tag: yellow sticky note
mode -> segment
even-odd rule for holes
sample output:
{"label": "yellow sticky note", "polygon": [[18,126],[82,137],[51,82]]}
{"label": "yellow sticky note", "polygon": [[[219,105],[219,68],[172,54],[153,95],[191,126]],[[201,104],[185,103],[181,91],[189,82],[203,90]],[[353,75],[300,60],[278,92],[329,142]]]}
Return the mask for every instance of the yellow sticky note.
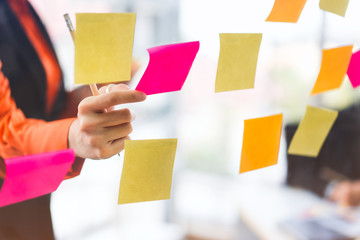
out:
{"label": "yellow sticky note", "polygon": [[279,114],[271,116],[265,117],[245,120],[243,143],[241,156],[240,169],[239,173],[250,171],[266,167],[277,164],[280,142],[282,128],[283,116],[282,114]]}
{"label": "yellow sticky note", "polygon": [[262,34],[249,34],[227,33],[222,33],[220,36],[220,48],[219,59],[216,78],[215,88],[215,92],[220,92],[244,89],[254,88],[254,84],[259,50],[262,38]]}
{"label": "yellow sticky note", "polygon": [[352,54],[353,45],[352,45],[342,47],[323,50],[323,56],[320,71],[318,77],[312,90],[311,95],[317,94],[322,92],[339,88],[344,80]]}
{"label": "yellow sticky note", "polygon": [[338,115],[337,111],[328,110],[311,106],[307,106],[306,111],[304,117],[300,123],[289,146],[288,153],[291,154],[306,156],[311,157],[317,157],[325,140],[333,125]]}
{"label": "yellow sticky note", "polygon": [[102,83],[124,81],[130,80],[131,76],[131,70],[132,54],[136,16],[135,13],[76,13],[76,20],[75,53],[75,83],[79,84]]}
{"label": "yellow sticky note", "polygon": [[305,5],[307,1],[308,0],[275,0],[275,2],[273,8],[266,21],[273,22],[283,22],[296,23],[298,20]]}
{"label": "yellow sticky note", "polygon": [[125,149],[124,162],[119,191],[118,204],[132,203],[139,202],[159,200],[170,199],[173,168],[177,144],[177,139],[161,139],[157,140],[125,140]]}
{"label": "yellow sticky note", "polygon": [[343,17],[345,16],[349,1],[350,0],[320,0],[319,7],[320,5],[320,9],[336,14]]}

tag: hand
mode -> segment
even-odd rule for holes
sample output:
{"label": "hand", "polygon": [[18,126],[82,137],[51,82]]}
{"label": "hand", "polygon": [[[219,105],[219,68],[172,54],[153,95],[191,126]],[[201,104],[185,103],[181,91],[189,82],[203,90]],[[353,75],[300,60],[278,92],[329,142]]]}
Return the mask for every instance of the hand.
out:
{"label": "hand", "polygon": [[352,181],[354,182],[349,181],[345,181],[337,184],[331,197],[331,201],[332,200],[338,203],[342,206],[356,206],[360,205],[360,181]]}
{"label": "hand", "polygon": [[98,96],[94,96],[88,97],[81,101],[78,107],[78,118],[71,124],[69,131],[69,147],[74,149],[76,155],[83,158],[102,159],[110,157],[118,153],[124,149],[124,140],[129,139],[129,135],[132,131],[131,121],[134,120],[130,110],[126,108],[113,111],[107,111],[104,109],[110,109],[114,106],[120,104],[140,102],[146,100],[146,95],[142,92],[127,89],[129,88],[121,83],[117,85],[112,85],[109,90],[109,93],[105,94],[105,87],[103,87],[99,90],[101,94]]}

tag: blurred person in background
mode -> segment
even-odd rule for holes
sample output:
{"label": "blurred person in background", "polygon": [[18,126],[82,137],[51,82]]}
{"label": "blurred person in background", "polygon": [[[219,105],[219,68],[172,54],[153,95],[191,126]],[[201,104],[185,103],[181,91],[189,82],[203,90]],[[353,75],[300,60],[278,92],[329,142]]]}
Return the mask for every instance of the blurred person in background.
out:
{"label": "blurred person in background", "polygon": [[[343,206],[356,206],[360,205],[360,104],[356,103],[345,109],[341,110],[320,151],[318,157],[314,158],[296,155],[287,154],[288,169],[286,182],[291,186],[300,187],[307,189],[324,198],[334,201]],[[285,128],[286,140],[288,147],[297,128],[297,124],[289,124]]]}
{"label": "blurred person in background", "polygon": [[[133,118],[128,108],[109,112],[103,110],[119,104],[144,101],[146,97],[144,93],[131,90],[124,84],[110,85],[100,88],[100,96],[92,96],[88,86],[82,86],[71,92],[65,92],[62,73],[53,47],[44,26],[35,11],[27,0],[0,0],[0,131],[0,188],[6,175],[4,159],[23,155],[34,154],[70,148],[74,149],[76,159],[67,175],[67,179],[79,175],[85,158],[98,159],[107,158],[121,151],[124,147],[124,142],[132,130],[131,122]],[[49,240],[54,239],[50,211],[50,194],[41,197],[0,208],[0,239],[24,239]]]}

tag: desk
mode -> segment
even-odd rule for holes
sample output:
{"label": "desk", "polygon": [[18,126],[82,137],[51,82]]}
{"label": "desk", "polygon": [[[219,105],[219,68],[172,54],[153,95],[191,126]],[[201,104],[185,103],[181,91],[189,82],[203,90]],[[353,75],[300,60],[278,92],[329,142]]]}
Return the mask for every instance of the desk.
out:
{"label": "desk", "polygon": [[241,218],[261,240],[289,240],[294,238],[291,237],[279,228],[279,223],[284,220],[301,215],[306,210],[318,204],[322,204],[326,203],[324,200],[309,192],[304,190],[291,188],[283,185],[267,185],[263,183],[259,184],[246,182],[246,183],[240,185],[239,190],[240,194],[238,198],[238,210]]}

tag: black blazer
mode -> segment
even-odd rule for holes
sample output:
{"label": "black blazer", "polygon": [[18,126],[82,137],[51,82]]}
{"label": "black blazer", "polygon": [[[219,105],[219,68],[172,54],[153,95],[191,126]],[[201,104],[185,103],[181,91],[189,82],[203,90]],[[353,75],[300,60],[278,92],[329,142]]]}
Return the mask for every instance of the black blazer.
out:
{"label": "black blazer", "polygon": [[[21,109],[27,118],[34,118],[48,120],[54,120],[64,106],[65,96],[64,84],[62,83],[55,101],[54,106],[50,115],[46,115],[46,93],[47,85],[45,71],[35,50],[25,33],[19,21],[12,11],[6,0],[0,0],[0,59],[3,64],[2,70],[4,74],[9,80],[12,96],[15,100],[17,107]],[[29,5],[31,10],[45,38],[54,53],[54,51],[48,35],[43,25],[30,4]]]}

